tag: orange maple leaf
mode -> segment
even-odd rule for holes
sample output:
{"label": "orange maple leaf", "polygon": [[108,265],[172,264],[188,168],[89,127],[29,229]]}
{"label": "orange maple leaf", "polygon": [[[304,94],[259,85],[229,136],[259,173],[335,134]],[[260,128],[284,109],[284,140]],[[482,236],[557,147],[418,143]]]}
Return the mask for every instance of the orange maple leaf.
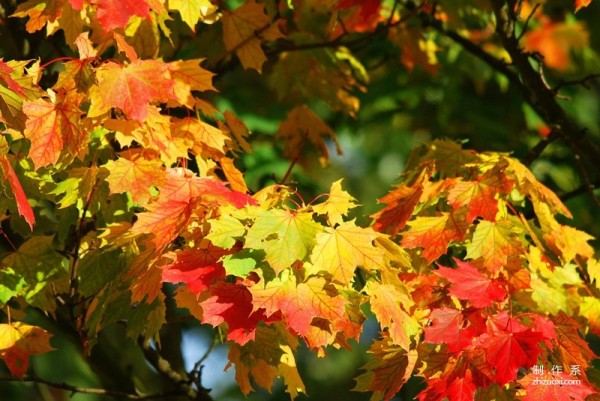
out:
{"label": "orange maple leaf", "polygon": [[120,108],[127,117],[142,123],[148,112],[147,107],[152,101],[163,102],[176,98],[174,92],[174,83],[169,73],[168,64],[155,60],[136,60],[125,66],[112,62],[107,62],[97,69],[98,86],[94,87],[91,95],[92,103],[89,114],[93,116],[100,115],[115,107]]}
{"label": "orange maple leaf", "polygon": [[411,227],[406,231],[402,233],[401,245],[409,249],[418,248],[423,248],[422,256],[430,262],[432,262],[440,256],[446,253],[447,249],[451,241],[459,241],[463,240],[467,231],[467,226],[464,215],[453,213],[442,213],[438,216],[428,217],[418,217],[407,224]]}
{"label": "orange maple leaf", "polygon": [[25,131],[25,137],[31,141],[31,147],[29,155],[33,162],[36,169],[56,163],[65,146],[74,154],[82,156],[84,150],[82,146],[86,134],[82,131],[80,121],[81,111],[74,102],[66,99],[62,101],[57,97],[53,103],[45,99],[38,99],[34,101],[23,102],[23,111],[27,116]]}
{"label": "orange maple leaf", "polygon": [[539,52],[544,57],[544,61],[547,66],[562,71],[568,70],[572,65],[572,60],[569,52],[575,49],[580,49],[588,46],[589,40],[589,34],[584,25],[579,22],[570,23],[549,21],[544,21],[542,26],[526,33],[523,39],[524,49],[530,52]]}

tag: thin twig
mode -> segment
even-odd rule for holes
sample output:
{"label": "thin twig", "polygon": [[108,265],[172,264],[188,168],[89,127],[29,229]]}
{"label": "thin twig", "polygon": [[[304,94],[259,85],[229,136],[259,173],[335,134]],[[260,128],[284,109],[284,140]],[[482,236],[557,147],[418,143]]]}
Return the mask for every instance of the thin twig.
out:
{"label": "thin twig", "polygon": [[530,149],[526,156],[524,157],[523,162],[525,165],[529,165],[536,159],[537,159],[546,148],[546,147],[560,138],[560,137],[556,131],[551,131],[546,137],[541,139],[534,147]]}
{"label": "thin twig", "polygon": [[590,74],[580,79],[574,80],[561,81],[554,87],[553,92],[558,93],[559,90],[566,86],[580,85],[587,89],[590,89],[589,82],[600,78],[600,73],[596,73],[594,74]]}
{"label": "thin twig", "polygon": [[524,25],[521,32],[518,37],[517,40],[520,40],[526,32],[530,21],[533,16],[534,15],[541,5],[540,3],[537,3],[533,8],[532,10],[526,19],[524,23]]}
{"label": "thin twig", "polygon": [[125,399],[140,400],[145,400],[165,398],[170,398],[174,396],[186,395],[181,390],[175,391],[143,395],[145,394],[137,394],[118,391],[101,388],[82,387],[63,383],[54,382],[37,377],[27,377],[21,378],[0,376],[0,381],[11,382],[29,382],[43,384],[51,387],[65,390],[74,393],[78,393],[102,395]]}
{"label": "thin twig", "polygon": [[290,165],[289,165],[287,170],[279,183],[279,185],[285,185],[285,183],[291,174],[294,167],[297,163],[300,157],[301,153],[305,146],[308,134],[305,132],[302,136],[302,140],[293,159],[291,160]]}

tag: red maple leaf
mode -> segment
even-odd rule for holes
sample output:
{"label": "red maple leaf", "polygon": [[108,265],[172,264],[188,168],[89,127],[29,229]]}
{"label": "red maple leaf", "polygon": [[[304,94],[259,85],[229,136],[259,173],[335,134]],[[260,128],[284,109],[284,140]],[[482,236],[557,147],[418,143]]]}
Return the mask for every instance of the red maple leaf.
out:
{"label": "red maple leaf", "polygon": [[246,287],[242,285],[225,282],[215,284],[211,288],[211,297],[201,303],[203,310],[203,318],[202,322],[217,326],[223,323],[227,323],[228,329],[227,339],[242,345],[255,338],[256,327],[259,322],[266,320],[263,308],[253,312],[252,300],[252,296]]}
{"label": "red maple leaf", "polygon": [[435,309],[430,314],[429,318],[433,323],[424,329],[425,337],[425,342],[436,343],[447,343],[449,352],[457,353],[461,351],[466,347],[472,344],[473,339],[486,330],[480,313],[469,313],[467,320],[460,310],[445,308]]}
{"label": "red maple leaf", "polygon": [[478,343],[485,349],[486,359],[491,366],[495,369],[495,379],[501,386],[510,381],[516,380],[517,376],[517,371],[521,368],[529,368],[535,364],[540,351],[538,344],[544,338],[541,334],[530,329],[519,332],[495,332],[491,335],[486,333],[482,335],[478,338]]}
{"label": "red maple leaf", "polygon": [[0,155],[0,167],[2,170],[3,178],[7,179],[17,204],[17,209],[20,215],[24,217],[30,228],[32,230],[35,223],[35,216],[20,182],[11,164],[6,155]]}
{"label": "red maple leaf", "polygon": [[256,201],[249,195],[229,189],[224,183],[215,179],[199,177],[190,171],[182,168],[174,168],[172,169],[167,169],[168,175],[166,183],[159,187],[160,195],[159,194],[160,201],[171,199],[180,200],[188,200],[195,197],[202,197],[203,201],[208,202],[214,202],[220,205],[229,204],[241,209],[244,205],[256,205]]}
{"label": "red maple leaf", "polygon": [[160,267],[163,269],[162,276],[162,281],[174,283],[182,282],[186,283],[190,290],[197,295],[207,290],[211,284],[219,279],[225,278],[226,274],[222,264],[217,261],[220,257],[230,252],[217,247],[212,246],[208,241],[203,241],[200,248],[190,248],[177,253],[175,261],[173,263]]}
{"label": "red maple leaf", "polygon": [[[96,14],[98,20],[105,32],[118,28],[125,28],[127,25],[131,17],[135,15],[151,20],[150,12],[150,7],[145,0],[128,0],[124,1],[120,0],[96,0],[91,3],[97,6]],[[79,1],[75,3],[76,8],[83,5],[83,2]]]}
{"label": "red maple leaf", "polygon": [[465,370],[465,377],[457,377],[452,380],[449,384],[447,388],[447,396],[450,401],[470,401],[474,400],[475,390],[476,392],[476,387],[472,379],[472,375],[470,370]]}
{"label": "red maple leaf", "polygon": [[482,273],[472,265],[455,258],[457,268],[454,269],[441,266],[434,273],[449,280],[451,284],[449,294],[463,300],[469,300],[474,307],[479,308],[487,307],[498,301],[505,299],[507,295],[506,291],[497,280],[491,279]]}
{"label": "red maple leaf", "polygon": [[417,397],[419,401],[441,401],[446,399],[448,390],[447,387],[448,383],[446,378],[434,378],[427,381],[427,388],[420,392]]}
{"label": "red maple leaf", "polygon": [[374,14],[378,13],[379,9],[381,5],[381,0],[341,0],[338,4],[336,8],[344,10],[349,8],[355,5],[359,5],[361,8],[361,18],[366,19]]}
{"label": "red maple leaf", "polygon": [[16,93],[24,97],[25,95],[22,88],[10,75],[13,69],[0,58],[0,80],[4,82],[7,86],[10,89]]}

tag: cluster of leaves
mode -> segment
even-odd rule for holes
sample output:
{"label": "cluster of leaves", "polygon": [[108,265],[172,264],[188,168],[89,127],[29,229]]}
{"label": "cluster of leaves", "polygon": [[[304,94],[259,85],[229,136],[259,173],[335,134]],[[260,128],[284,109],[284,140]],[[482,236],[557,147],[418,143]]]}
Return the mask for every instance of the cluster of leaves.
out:
{"label": "cluster of leaves", "polygon": [[[586,374],[594,355],[580,334],[600,334],[600,266],[586,234],[560,221],[570,215],[563,203],[522,164],[505,154],[470,152],[450,141],[435,141],[415,151],[401,184],[380,200],[386,206],[373,216],[373,226],[360,227],[347,215],[357,204],[336,180],[327,195],[306,203],[293,188],[282,184],[265,187],[250,195],[242,174],[234,163],[237,156],[250,151],[247,127],[231,111],[220,110],[202,96],[213,90],[213,73],[201,66],[202,58],[168,61],[154,58],[160,49],[160,35],[172,39],[169,22],[175,10],[192,31],[216,21],[221,30],[224,48],[219,63],[235,54],[244,68],[261,71],[267,58],[262,45],[283,38],[311,50],[311,24],[306,16],[316,9],[329,17],[328,39],[305,56],[282,49],[271,74],[282,95],[300,99],[281,123],[277,137],[285,142],[285,154],[293,160],[306,142],[313,144],[325,164],[329,153],[325,139],[336,135],[304,101],[322,98],[333,110],[355,115],[360,104],[352,94],[368,80],[361,64],[341,42],[348,32],[377,31],[383,20],[392,42],[403,48],[402,61],[409,69],[417,65],[435,71],[435,44],[409,25],[393,9],[384,14],[379,1],[303,2],[293,7],[298,19],[280,17],[292,6],[249,1],[233,10],[204,1],[29,0],[18,7],[13,17],[26,17],[29,33],[45,28],[49,36],[61,29],[78,56],[42,65],[40,61],[0,61],[0,109],[5,127],[0,138],[0,160],[5,186],[0,209],[14,249],[1,259],[0,302],[9,315],[32,306],[57,320],[68,320],[88,352],[103,329],[115,323],[125,324],[128,337],[159,341],[158,332],[166,323],[164,283],[178,284],[173,296],[178,307],[226,334],[230,365],[235,365],[237,382],[246,395],[256,386],[271,389],[274,379],[281,376],[291,397],[306,391],[293,357],[301,341],[324,357],[328,347],[346,347],[360,336],[364,320],[373,315],[382,331],[370,348],[372,357],[357,380],[356,390],[374,392],[374,399],[391,399],[412,375],[426,378],[429,386],[419,394],[419,400],[506,399],[539,399],[546,388],[533,384],[534,375],[525,371],[538,363],[580,368],[582,384],[568,388],[575,399],[583,399],[598,387]],[[0,356],[15,377],[26,374],[29,355],[50,351],[49,332],[11,319],[0,327]],[[581,45],[581,35],[566,43],[547,39],[565,28],[531,9],[540,26],[523,37],[531,51],[539,51],[556,69],[567,68],[569,49]],[[59,62],[55,80],[48,87],[40,83]],[[451,23],[459,19],[450,5],[441,14]],[[426,1],[418,10],[436,11]]]}

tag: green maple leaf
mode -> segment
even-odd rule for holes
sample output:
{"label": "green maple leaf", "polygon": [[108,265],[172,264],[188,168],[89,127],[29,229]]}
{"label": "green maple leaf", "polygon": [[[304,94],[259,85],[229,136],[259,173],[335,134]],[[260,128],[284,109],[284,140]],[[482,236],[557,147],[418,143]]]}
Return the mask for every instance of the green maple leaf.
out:
{"label": "green maple leaf", "polygon": [[323,227],[312,219],[312,213],[281,210],[261,210],[245,238],[245,248],[261,249],[265,251],[267,261],[277,274],[289,267],[298,260],[304,261],[316,243],[316,235],[322,231]]}

